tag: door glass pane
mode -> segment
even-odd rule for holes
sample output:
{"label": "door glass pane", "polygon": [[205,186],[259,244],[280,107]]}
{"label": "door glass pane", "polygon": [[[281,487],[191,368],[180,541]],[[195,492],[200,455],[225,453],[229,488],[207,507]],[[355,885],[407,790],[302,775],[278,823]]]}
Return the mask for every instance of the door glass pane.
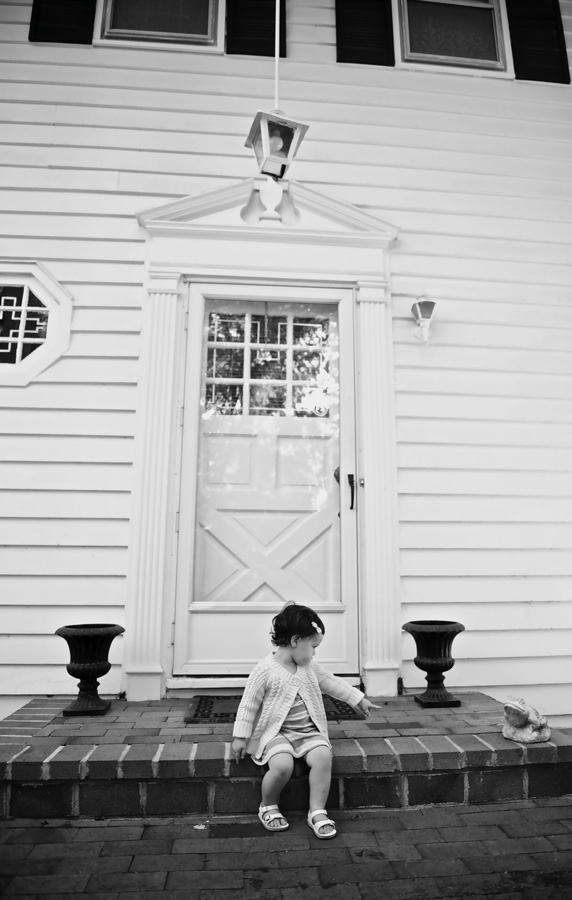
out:
{"label": "door glass pane", "polygon": [[235,315],[226,315],[214,313],[210,313],[208,321],[209,323],[209,341],[230,343],[235,342],[244,342],[244,338],[245,316]]}
{"label": "door glass pane", "polygon": [[242,415],[242,387],[230,385],[216,384],[209,384],[206,390],[205,416],[220,415]]}
{"label": "door glass pane", "polygon": [[284,316],[251,314],[251,342],[254,344],[285,344],[287,339],[287,318]]}
{"label": "door glass pane", "polygon": [[411,53],[452,58],[462,61],[477,60],[499,62],[499,57],[495,32],[494,9],[488,5],[482,7],[442,2],[427,2],[427,0],[407,0],[409,47]]}
{"label": "door glass pane", "polygon": [[286,388],[272,385],[259,385],[250,389],[250,415],[284,415],[286,404]]}
{"label": "door glass pane", "polygon": [[231,305],[212,301],[205,317],[205,338],[203,415],[329,417],[331,408],[338,401],[337,360],[337,339],[333,339],[337,320],[335,307],[311,306],[288,304],[252,303],[248,312],[234,313]]}
{"label": "door glass pane", "polygon": [[287,356],[285,351],[273,351],[256,349],[251,355],[250,376],[252,380],[262,380],[266,379],[286,381],[286,368]]}
{"label": "door glass pane", "polygon": [[208,348],[207,369],[207,376],[215,378],[242,379],[244,366],[244,350],[236,348],[227,348],[225,349],[216,347],[214,348]]}

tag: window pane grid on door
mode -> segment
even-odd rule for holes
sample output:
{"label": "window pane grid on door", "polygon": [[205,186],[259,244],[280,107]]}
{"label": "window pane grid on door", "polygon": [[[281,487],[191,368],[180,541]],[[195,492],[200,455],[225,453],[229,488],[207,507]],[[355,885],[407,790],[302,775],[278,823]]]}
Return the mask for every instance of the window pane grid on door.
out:
{"label": "window pane grid on door", "polygon": [[332,399],[337,395],[337,383],[330,371],[330,319],[329,315],[296,316],[289,313],[269,314],[266,305],[264,314],[246,312],[236,316],[211,311],[207,315],[207,335],[205,377],[205,415],[284,416],[306,417],[311,416],[327,417]]}

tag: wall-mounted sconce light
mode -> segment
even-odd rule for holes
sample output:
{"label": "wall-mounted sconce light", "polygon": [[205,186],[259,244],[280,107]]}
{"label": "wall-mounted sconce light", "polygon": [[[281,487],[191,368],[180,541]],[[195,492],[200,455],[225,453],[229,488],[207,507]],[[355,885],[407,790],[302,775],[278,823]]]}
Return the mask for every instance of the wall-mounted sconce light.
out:
{"label": "wall-mounted sconce light", "polygon": [[425,343],[428,341],[431,320],[435,309],[436,303],[428,299],[426,295],[421,295],[411,308],[411,312],[418,326],[414,332],[415,337]]}

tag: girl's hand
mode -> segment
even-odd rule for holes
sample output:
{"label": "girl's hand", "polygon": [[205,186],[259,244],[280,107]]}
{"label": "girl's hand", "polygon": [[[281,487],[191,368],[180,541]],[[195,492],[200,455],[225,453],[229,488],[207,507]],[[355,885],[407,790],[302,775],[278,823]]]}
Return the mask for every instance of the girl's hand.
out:
{"label": "girl's hand", "polygon": [[381,707],[372,703],[364,697],[359,703],[357,709],[358,707],[367,719],[370,715],[370,708],[380,709]]}
{"label": "girl's hand", "polygon": [[246,756],[246,749],[247,743],[246,739],[242,738],[234,738],[232,744],[231,749],[234,759],[237,763]]}

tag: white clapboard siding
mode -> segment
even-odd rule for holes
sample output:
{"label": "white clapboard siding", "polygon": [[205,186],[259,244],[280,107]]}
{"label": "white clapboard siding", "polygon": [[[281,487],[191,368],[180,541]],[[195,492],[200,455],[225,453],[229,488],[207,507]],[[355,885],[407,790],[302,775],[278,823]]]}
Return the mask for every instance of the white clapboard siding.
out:
{"label": "white clapboard siding", "polygon": [[[51,213],[41,215],[37,213],[7,212],[0,214],[0,236],[36,238],[55,237],[68,238],[70,224],[68,216]],[[79,215],[79,209],[74,225],[74,235],[76,239],[103,239],[114,240],[127,248],[130,242],[142,240],[139,227],[134,217],[111,217],[105,216],[91,217]]]}
{"label": "white clapboard siding", "polygon": [[449,522],[532,523],[536,522],[561,523],[572,522],[572,505],[568,497],[508,496],[477,495],[470,493],[464,495],[424,494],[401,494],[399,498],[399,519],[401,523],[412,522]]}
{"label": "white clapboard siding", "polygon": [[[27,434],[44,435],[87,435],[132,437],[134,433],[135,413],[121,410],[98,410],[82,411],[74,410],[32,409],[20,409],[0,410],[0,431],[4,434],[23,435]],[[65,363],[70,362],[66,357]]]}
{"label": "white clapboard siding", "polygon": [[509,469],[488,471],[475,469],[465,471],[419,468],[417,469],[400,469],[398,476],[398,486],[400,493],[419,494],[484,494],[502,496],[557,497],[561,496],[572,497],[572,473],[550,472],[522,472]]}
{"label": "white clapboard siding", "polygon": [[103,572],[113,575],[126,575],[126,551],[124,547],[94,546],[75,547],[47,546],[22,546],[16,547],[0,547],[0,571],[6,575],[16,575],[22,572],[31,575],[99,575]]}
{"label": "white clapboard siding", "polygon": [[[391,305],[394,317],[398,511],[403,618],[456,618],[468,628],[455,642],[460,657],[447,682],[501,697],[522,694],[548,712],[571,713],[572,519],[572,169],[572,90],[569,86],[335,63],[335,0],[287,0],[288,57],[280,62],[280,106],[310,126],[291,175],[311,188],[380,216],[400,228],[391,259]],[[39,259],[75,298],[69,351],[24,390],[0,389],[0,591],[0,599],[17,642],[0,648],[0,691],[74,693],[75,685],[61,668],[65,645],[52,635],[60,614],[120,617],[125,597],[126,550],[140,345],[141,307],[145,300],[144,237],[135,214],[179,197],[219,188],[255,174],[254,164],[243,142],[255,111],[272,103],[274,60],[134,47],[30,44],[27,39],[31,0],[0,4],[0,174],[2,255]],[[410,307],[424,293],[437,302],[428,345],[415,340]],[[403,635],[405,688],[424,685],[424,675],[412,665],[413,639]],[[568,46],[572,51],[572,0],[560,0]],[[101,689],[119,690],[119,668],[116,664]],[[118,661],[122,641],[114,641],[113,660]]]}
{"label": "white clapboard siding", "polygon": [[405,468],[430,469],[468,469],[472,470],[485,469],[561,472],[572,473],[572,448],[521,447],[517,446],[499,447],[492,444],[488,446],[471,446],[467,441],[454,445],[448,443],[440,444],[438,429],[434,429],[432,443],[399,443],[397,452],[398,466]]}
{"label": "white clapboard siding", "polygon": [[[35,519],[18,518],[0,520],[0,543],[5,547],[22,545],[48,547],[53,546],[82,547],[93,546],[125,548],[128,540],[128,524],[127,520],[83,519],[58,519],[42,517]],[[84,509],[84,517],[88,512],[87,505]],[[57,509],[52,505],[54,515]]]}
{"label": "white clapboard siding", "polygon": [[[519,601],[494,604],[494,617],[483,616],[483,604],[469,602],[460,597],[449,604],[436,601],[431,604],[431,615],[438,619],[460,621],[466,628],[465,638],[478,635],[481,644],[497,632],[506,637],[506,632],[514,632],[516,623],[523,632],[550,631],[572,628],[572,600],[565,600],[533,604]],[[420,603],[408,605],[408,615],[412,621],[425,619],[427,614],[427,604]],[[408,635],[411,644],[407,644],[405,657],[410,659],[414,644],[413,639]],[[457,638],[455,639],[453,656],[457,653]],[[465,640],[463,650],[466,651],[467,644]]]}
{"label": "white clapboard siding", "polygon": [[542,549],[528,550],[524,553],[513,548],[483,549],[450,548],[445,552],[425,547],[421,549],[403,549],[400,554],[402,574],[405,578],[409,575],[434,576],[455,576],[470,577],[485,572],[490,575],[512,576],[561,575],[572,576],[572,554],[569,549],[546,550]]}
{"label": "white clapboard siding", "polygon": [[0,408],[35,408],[74,409],[133,410],[135,401],[135,386],[107,384],[102,385],[80,384],[59,384],[51,382],[37,382],[28,386],[25,393],[17,393],[12,389],[4,387],[0,388]]}
{"label": "white clapboard siding", "polygon": [[114,358],[138,357],[140,342],[138,333],[115,333],[109,332],[95,336],[91,332],[82,333],[72,332],[71,339],[67,357],[101,357],[106,360]]}
{"label": "white clapboard siding", "polygon": [[501,575],[487,574],[468,577],[449,574],[442,576],[413,575],[402,579],[401,593],[403,621],[416,617],[409,615],[410,604],[424,604],[427,612],[422,618],[431,618],[431,609],[443,603],[477,603],[483,605],[483,615],[493,615],[497,605],[508,603],[526,602],[541,607],[543,603],[568,601],[570,597],[570,578],[566,575],[514,575],[508,578]]}
{"label": "white clapboard siding", "polygon": [[434,444],[437,438],[440,444],[462,444],[473,447],[480,445],[503,447],[563,448],[567,450],[572,447],[572,424],[549,423],[491,422],[473,421],[467,418],[454,420],[442,419],[419,418],[412,420],[403,417],[398,424],[397,440],[401,444],[407,444],[414,440],[420,445]]}
{"label": "white clapboard siding", "polygon": [[[13,606],[21,610],[29,605],[54,607],[58,605],[75,607],[84,604],[91,609],[107,608],[108,606],[121,607],[125,604],[125,577],[114,575],[103,576],[99,573],[87,576],[83,573],[77,576],[47,575],[36,576],[28,573],[12,576],[4,575],[0,576],[0,606]],[[25,614],[21,618],[27,618],[27,613],[24,609]],[[104,610],[101,615],[108,616]]]}
{"label": "white clapboard siding", "polygon": [[40,374],[37,378],[38,382],[60,382],[67,383],[88,382],[122,384],[136,384],[139,374],[137,361],[132,359],[75,359],[70,356],[59,360],[47,371]]}
{"label": "white clapboard siding", "polygon": [[120,606],[108,605],[105,610],[105,618],[102,623],[100,605],[91,608],[88,603],[80,602],[82,598],[78,597],[75,605],[30,605],[28,615],[23,619],[17,607],[3,606],[2,613],[3,631],[9,635],[52,635],[59,628],[65,625],[76,624],[95,624],[99,623],[124,625],[124,609]]}
{"label": "white clapboard siding", "polygon": [[[78,682],[68,675],[65,666],[68,660],[52,665],[45,663],[41,663],[37,659],[36,664],[20,663],[0,666],[0,695],[12,695],[21,694],[34,697],[61,695],[77,695]],[[116,695],[120,691],[121,681],[121,665],[119,660],[107,674],[100,679],[98,691],[101,696]]]}
{"label": "white clapboard siding", "polygon": [[563,550],[572,548],[572,523],[533,523],[529,522],[509,523],[504,522],[490,523],[461,522],[446,522],[401,523],[399,530],[400,546],[404,549],[423,547],[429,549],[511,549],[522,550],[553,549]]}
{"label": "white clapboard siding", "polygon": [[46,491],[48,488],[53,491],[124,491],[130,489],[131,469],[130,464],[64,463],[7,462],[0,466],[0,490],[15,490]]}
{"label": "white clapboard siding", "polygon": [[[15,524],[14,519],[29,520],[30,526],[34,520],[38,526],[44,518],[51,520],[52,527],[56,524],[53,520],[55,512],[64,523],[68,520],[85,519],[95,531],[101,527],[98,523],[100,519],[106,520],[105,527],[117,528],[119,533],[123,533],[131,512],[131,495],[128,491],[105,492],[101,490],[93,491],[62,491],[52,490],[50,484],[50,489],[43,491],[32,491],[7,489],[0,491],[0,508],[7,519],[10,528]],[[86,519],[86,509],[89,513]],[[3,527],[3,519],[0,526]]]}
{"label": "white clapboard siding", "polygon": [[[100,307],[105,307],[113,309],[132,309],[139,310],[141,305],[141,285],[119,285],[109,284],[101,285],[77,283],[70,285],[70,291],[73,290],[74,305],[75,309],[83,307],[96,309]],[[123,222],[123,216],[118,220]]]}
{"label": "white clapboard siding", "polygon": [[569,354],[565,351],[558,353],[553,350],[544,350],[537,348],[530,350],[510,347],[496,348],[464,346],[460,347],[439,345],[437,348],[433,342],[427,345],[421,358],[416,347],[407,340],[412,325],[411,321],[402,323],[400,334],[403,342],[396,343],[394,357],[397,368],[422,366],[425,371],[432,369],[474,370],[498,372],[513,372],[568,375],[572,379],[572,365]]}
{"label": "white clapboard siding", "polygon": [[6,435],[0,443],[0,462],[8,461],[15,462],[25,459],[27,463],[35,461],[56,463],[65,462],[90,463],[95,462],[128,463],[133,462],[133,439],[118,437],[82,437],[42,436],[31,442],[28,436]]}
{"label": "white clapboard siding", "polygon": [[471,419],[485,421],[548,422],[562,422],[566,424],[572,422],[572,404],[567,400],[528,399],[520,397],[486,395],[482,396],[451,394],[450,390],[455,379],[450,371],[443,377],[443,394],[422,394],[415,392],[397,394],[397,404],[398,415],[407,417]]}

